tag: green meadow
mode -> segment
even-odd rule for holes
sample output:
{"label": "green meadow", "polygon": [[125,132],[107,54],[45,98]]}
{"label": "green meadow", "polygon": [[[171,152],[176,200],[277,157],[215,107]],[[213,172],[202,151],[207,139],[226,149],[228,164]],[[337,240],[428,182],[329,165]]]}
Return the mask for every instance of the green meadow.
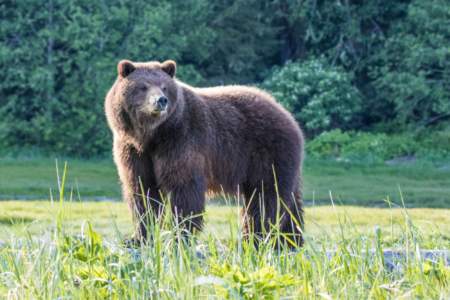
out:
{"label": "green meadow", "polygon": [[[396,205],[402,206],[399,194],[403,194],[406,207],[450,208],[450,168],[436,167],[430,163],[422,162],[409,165],[400,165],[390,166],[382,164],[349,163],[332,161],[306,159],[304,171],[304,193],[305,201],[309,204],[331,205],[331,197],[335,204],[386,207],[387,198]],[[93,200],[120,200],[120,188],[115,168],[111,160],[99,160],[53,159],[36,157],[24,159],[12,158],[6,158],[0,159],[0,199],[49,199],[51,195],[57,194],[58,185],[56,166],[62,167],[66,161],[68,165],[68,174],[66,186],[69,194],[73,192],[72,199]]]}

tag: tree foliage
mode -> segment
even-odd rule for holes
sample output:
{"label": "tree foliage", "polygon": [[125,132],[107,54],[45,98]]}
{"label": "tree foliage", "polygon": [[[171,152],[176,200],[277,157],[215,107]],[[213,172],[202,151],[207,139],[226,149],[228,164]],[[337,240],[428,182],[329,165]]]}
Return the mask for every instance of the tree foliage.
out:
{"label": "tree foliage", "polygon": [[420,1],[415,0],[408,8],[407,17],[392,27],[389,37],[385,41],[385,46],[377,57],[380,61],[379,66],[373,71],[374,83],[378,91],[378,100],[391,102],[395,110],[395,122],[402,124],[424,124],[431,123],[444,117],[450,117],[450,4],[444,0]]}

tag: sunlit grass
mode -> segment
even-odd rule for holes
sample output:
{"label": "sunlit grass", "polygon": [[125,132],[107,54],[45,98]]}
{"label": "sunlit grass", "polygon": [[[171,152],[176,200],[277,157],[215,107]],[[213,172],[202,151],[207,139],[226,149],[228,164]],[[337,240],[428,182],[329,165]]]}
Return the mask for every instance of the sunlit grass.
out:
{"label": "sunlit grass", "polygon": [[[340,234],[339,223],[350,223],[352,230],[345,234],[351,235],[356,232],[373,235],[376,228],[380,228],[388,240],[394,240],[404,228],[400,225],[405,221],[405,211],[401,208],[365,208],[350,206],[317,206],[306,208],[306,233],[315,239],[327,239],[333,236]],[[78,232],[82,223],[81,220],[86,220],[92,223],[96,231],[109,238],[116,237],[116,226],[123,235],[130,235],[132,230],[131,219],[127,206],[121,202],[66,202],[64,213],[66,229],[74,232]],[[53,225],[59,208],[58,204],[47,201],[1,201],[0,206],[0,239],[6,239],[13,234],[17,237],[24,236],[29,233],[38,235],[44,232]],[[420,209],[407,209],[409,216],[417,227],[422,231],[423,238],[428,241],[434,241],[443,246],[450,243],[450,209]],[[229,229],[230,225],[236,224],[240,221],[239,208],[235,206],[219,205],[212,204],[207,206],[205,230],[205,235],[211,233],[223,239],[229,238]]]}
{"label": "sunlit grass", "polygon": [[[423,209],[377,209],[350,207],[307,207],[307,221],[306,242],[304,248],[296,251],[276,250],[268,243],[257,249],[240,238],[238,207],[232,206],[208,205],[205,232],[199,235],[196,243],[185,244],[174,226],[153,229],[154,243],[132,251],[123,247],[120,240],[131,232],[131,222],[125,204],[108,202],[64,203],[61,211],[58,203],[9,201],[0,203],[0,231],[3,241],[0,247],[0,297],[53,299],[66,297],[78,299],[123,298],[148,298],[181,299],[216,298],[241,299],[355,298],[445,298],[449,296],[450,269],[442,260],[434,263],[422,259],[417,249],[448,249],[450,238],[449,210]],[[397,250],[406,254],[394,270],[385,267],[382,252],[388,248]],[[58,216],[63,216],[60,227],[56,226]]]}

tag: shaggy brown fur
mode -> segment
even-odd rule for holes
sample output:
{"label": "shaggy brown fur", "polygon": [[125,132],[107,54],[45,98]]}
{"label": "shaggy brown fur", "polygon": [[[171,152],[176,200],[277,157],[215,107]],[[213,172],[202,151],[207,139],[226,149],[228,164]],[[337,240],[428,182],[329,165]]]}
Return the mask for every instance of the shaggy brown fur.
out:
{"label": "shaggy brown fur", "polygon": [[[270,226],[277,223],[281,232],[292,234],[297,245],[302,243],[300,227],[304,225],[301,195],[301,172],[303,152],[303,138],[301,130],[291,115],[268,94],[256,88],[241,86],[228,86],[208,88],[195,88],[174,79],[176,66],[174,61],[139,63],[121,61],[118,65],[118,78],[107,95],[105,105],[106,115],[114,137],[114,158],[122,184],[123,196],[134,213],[139,225],[136,232],[140,238],[147,238],[147,231],[142,218],[148,212],[146,207],[151,207],[153,213],[159,214],[161,207],[161,195],[170,195],[172,209],[177,216],[184,217],[192,216],[190,224],[197,229],[202,227],[202,214],[205,206],[205,192],[210,191],[244,195],[245,205],[243,210],[246,232],[252,230],[261,236],[274,229]],[[142,197],[143,190],[148,197]]]}

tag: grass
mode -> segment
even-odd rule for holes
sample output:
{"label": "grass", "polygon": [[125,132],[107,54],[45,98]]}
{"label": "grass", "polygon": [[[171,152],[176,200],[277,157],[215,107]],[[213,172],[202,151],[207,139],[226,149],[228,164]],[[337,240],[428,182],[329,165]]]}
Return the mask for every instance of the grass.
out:
{"label": "grass", "polygon": [[[450,249],[450,222],[448,209],[393,209],[319,206],[307,208],[307,226],[305,247],[297,251],[276,250],[267,243],[257,249],[241,239],[238,208],[234,206],[209,205],[206,214],[206,227],[195,243],[186,243],[179,239],[179,231],[173,226],[153,227],[154,243],[132,251],[121,246],[120,240],[131,232],[131,222],[125,205],[121,203],[96,202],[59,204],[43,201],[0,201],[0,231],[3,242],[0,246],[0,298],[41,299],[67,298],[79,299],[275,299],[344,298],[348,299],[423,298],[445,299],[449,297],[450,268],[442,261],[430,262],[419,255],[418,249]],[[382,253],[387,247],[412,254],[399,260],[397,269],[385,268]]]}
{"label": "grass", "polygon": [[305,181],[305,199],[315,199],[318,204],[330,204],[329,192],[331,191],[336,202],[349,205],[378,206],[385,206],[385,199],[389,199],[401,207],[400,193],[404,196],[406,207],[419,207],[450,208],[450,170],[444,168],[440,169],[427,164],[420,163],[402,166],[372,165],[345,163],[312,161],[306,164],[304,173]]}
{"label": "grass", "polygon": [[[306,214],[307,232],[313,237],[325,238],[325,234],[335,236],[340,234],[339,221],[351,220],[353,229],[368,236],[373,236],[376,228],[382,229],[382,234],[389,237],[391,243],[396,243],[395,237],[400,235],[398,230],[402,230],[401,225],[405,218],[403,208],[364,208],[352,206],[316,206],[307,208]],[[5,240],[12,236],[21,237],[29,235],[41,235],[54,225],[56,216],[59,209],[59,204],[46,201],[1,201],[0,206],[0,240]],[[82,224],[82,220],[89,221],[99,233],[109,239],[117,237],[117,227],[121,236],[131,235],[132,223],[128,209],[124,203],[118,202],[73,202],[65,204],[65,221],[66,229],[70,232],[79,232]],[[415,208],[408,210],[409,217],[423,232],[424,239],[440,247],[448,247],[450,239],[450,209],[431,209]],[[225,240],[230,238],[229,234],[229,226],[237,224],[240,218],[239,208],[235,206],[210,204],[207,208],[205,216],[206,222],[204,235],[212,234],[219,236]]]}
{"label": "grass", "polygon": [[[23,198],[42,199],[48,199],[51,190],[54,192],[58,190],[57,183],[55,159],[36,157],[26,159],[6,158],[0,159],[0,197],[4,199],[19,199]],[[89,160],[69,159],[69,177],[67,181],[67,186],[75,191],[81,191],[83,197],[90,198],[110,198],[118,199],[120,196],[120,189],[115,167],[111,161],[107,160]],[[62,166],[65,160],[58,160]]]}
{"label": "grass", "polygon": [[[62,179],[60,196],[51,201],[0,201],[0,298],[21,299],[280,299],[340,298],[351,299],[421,298],[448,299],[450,295],[450,268],[444,259],[428,260],[420,253],[422,249],[450,249],[450,209],[414,208],[370,208],[358,206],[309,205],[306,209],[305,247],[292,251],[274,248],[271,241],[266,241],[257,249],[241,238],[238,206],[213,203],[207,206],[205,231],[188,242],[182,238],[177,224],[165,222],[150,229],[153,238],[152,243],[133,249],[125,248],[121,241],[132,233],[130,215],[124,203],[118,202],[83,202],[85,195],[115,198],[118,192],[114,169],[109,161],[72,161],[67,182]],[[313,193],[314,204],[323,203],[330,193],[319,187],[329,185],[343,203],[356,199],[359,205],[373,203],[376,192],[395,199],[395,195],[386,192],[396,179],[409,194],[416,187],[414,205],[421,206],[426,188],[421,182],[426,178],[435,185],[431,188],[434,205],[448,207],[448,199],[444,193],[449,187],[437,188],[437,183],[446,183],[439,170],[397,167],[348,165],[315,162],[306,166],[306,193]],[[36,196],[33,185],[44,187],[47,180],[51,183],[50,161],[32,160],[28,164],[6,159],[2,165],[0,184],[11,192],[20,191],[21,186],[29,184],[28,195]],[[398,251],[404,255],[388,263],[383,253],[387,248]],[[381,183],[375,185],[367,178],[377,178]],[[21,174],[25,177],[19,183],[14,179]],[[52,194],[58,194],[58,187],[55,183]],[[355,192],[357,196],[350,199],[349,192]],[[352,189],[346,190],[346,183]]]}
{"label": "grass", "polygon": [[[406,198],[406,207],[450,208],[450,169],[438,168],[425,164],[417,164],[405,166],[370,165],[306,160],[304,172],[304,195],[307,202],[317,204],[330,204],[329,195],[331,190],[336,203],[348,205],[369,206],[385,206],[385,199],[389,197],[392,202],[400,205],[399,187]],[[55,159],[38,158],[20,159],[8,158],[0,159],[0,199],[48,199],[50,187],[54,192],[57,188],[55,166]],[[120,199],[120,191],[115,168],[111,160],[94,160],[86,161],[74,159],[69,159],[69,176],[67,182],[68,188],[73,188],[76,199],[79,191],[81,199]]]}

